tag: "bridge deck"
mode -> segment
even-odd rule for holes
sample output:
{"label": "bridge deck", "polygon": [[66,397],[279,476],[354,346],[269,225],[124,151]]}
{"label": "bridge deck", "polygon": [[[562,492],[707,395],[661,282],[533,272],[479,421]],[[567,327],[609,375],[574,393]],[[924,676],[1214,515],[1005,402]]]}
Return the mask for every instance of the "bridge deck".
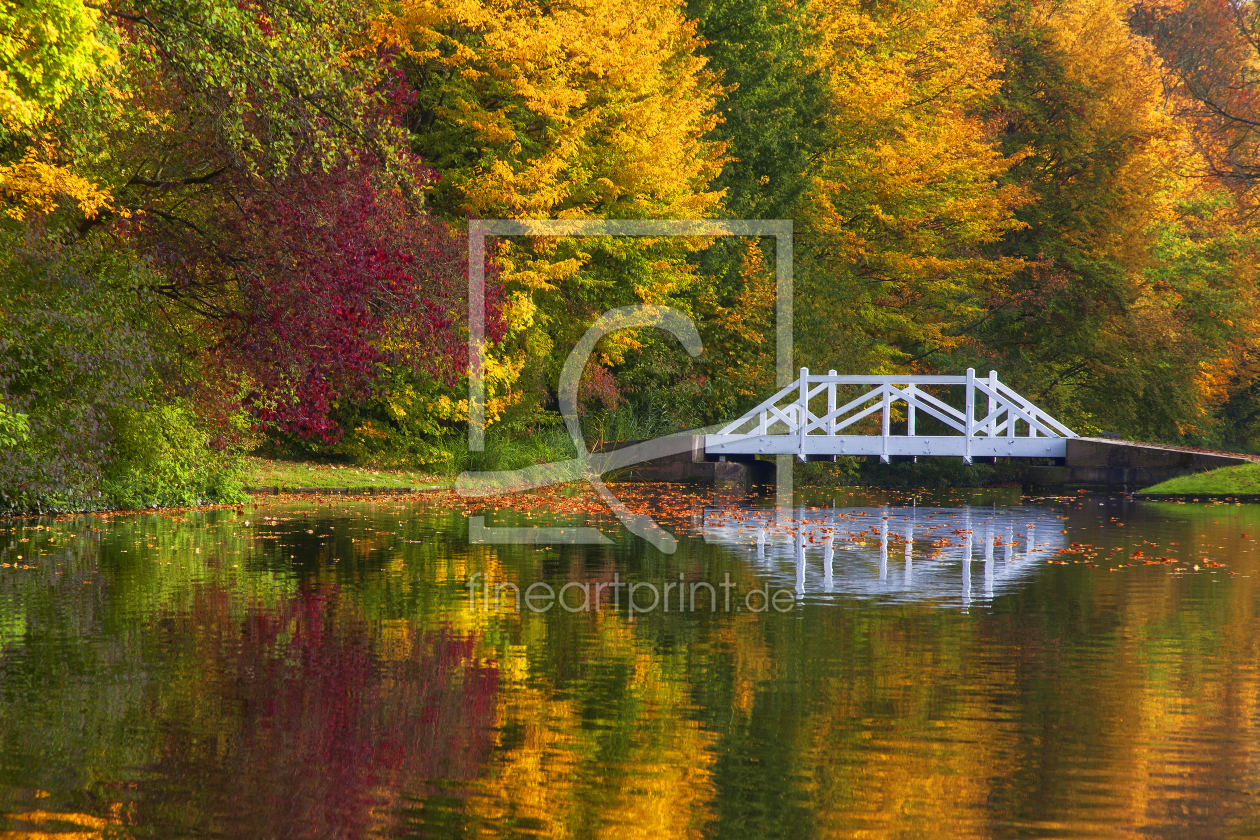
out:
{"label": "bridge deck", "polygon": [[[803,454],[807,456],[908,456],[1052,458],[1066,458],[1066,438],[974,438],[970,443],[961,437],[947,436],[889,436],[886,441],[882,436],[847,435],[843,436],[810,435],[805,438]],[[772,435],[705,435],[705,455],[802,455],[802,446],[797,436],[782,434]]]}

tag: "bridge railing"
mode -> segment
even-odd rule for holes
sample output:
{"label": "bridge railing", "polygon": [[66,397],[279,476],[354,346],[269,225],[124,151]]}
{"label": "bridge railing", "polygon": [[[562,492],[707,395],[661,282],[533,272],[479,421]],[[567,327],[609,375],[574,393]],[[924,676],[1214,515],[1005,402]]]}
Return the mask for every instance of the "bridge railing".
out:
{"label": "bridge railing", "polygon": [[[796,454],[802,458],[843,454],[878,455],[886,462],[894,455],[954,455],[970,462],[973,456],[1064,457],[1066,439],[1076,436],[1072,431],[999,380],[994,370],[985,378],[977,378],[972,368],[963,376],[841,376],[832,371],[825,375],[812,375],[803,367],[798,380],[705,440],[708,454]],[[963,409],[959,409],[922,388],[933,386],[963,387]],[[920,413],[937,421],[954,435],[916,435],[917,420]],[[882,424],[880,435],[843,434],[847,428],[878,415]],[[838,405],[840,390],[862,385],[871,386],[865,394]],[[905,433],[895,435],[892,429],[894,409],[904,404]]]}

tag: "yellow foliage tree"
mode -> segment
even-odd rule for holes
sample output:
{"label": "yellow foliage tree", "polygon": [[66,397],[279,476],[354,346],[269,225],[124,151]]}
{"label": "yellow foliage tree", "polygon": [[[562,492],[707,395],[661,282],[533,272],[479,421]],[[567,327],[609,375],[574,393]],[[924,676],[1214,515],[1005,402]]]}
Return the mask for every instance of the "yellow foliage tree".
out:
{"label": "yellow foliage tree", "polygon": [[58,161],[57,146],[46,137],[38,137],[16,163],[0,166],[0,200],[5,206],[6,215],[21,221],[31,212],[50,213],[64,200],[72,201],[86,217],[92,218],[109,203],[110,193],[84,177],[71,171],[70,167]]}
{"label": "yellow foliage tree", "polygon": [[102,40],[98,31],[100,13],[79,0],[3,0],[0,4],[0,121],[6,131],[35,127],[70,96],[97,76],[101,69],[117,60],[116,52]]}
{"label": "yellow foliage tree", "polygon": [[109,201],[109,193],[75,171],[62,159],[57,145],[43,128],[54,118],[54,111],[118,60],[116,52],[108,45],[99,12],[78,0],[3,0],[0,4],[0,144],[21,150],[16,160],[0,161],[0,200],[9,216],[20,220],[31,212],[49,212],[63,200],[72,200],[85,215],[92,217]]}
{"label": "yellow foliage tree", "polygon": [[627,3],[587,0],[545,5],[529,0],[480,3],[467,0],[403,0],[400,11],[378,22],[378,39],[403,49],[416,65],[413,72],[427,116],[440,124],[433,131],[419,131],[421,143],[453,133],[468,137],[475,152],[464,166],[451,165],[435,147],[428,158],[443,171],[448,206],[480,217],[504,216],[538,218],[623,217],[694,218],[714,209],[720,196],[705,189],[720,165],[721,148],[702,139],[715,123],[711,108],[719,91],[714,78],[694,52],[699,42],[677,3],[667,0],[637,0]]}
{"label": "yellow foliage tree", "polygon": [[[454,217],[509,218],[696,218],[715,213],[722,197],[708,186],[721,170],[724,148],[705,137],[716,124],[714,105],[722,89],[696,52],[700,42],[676,0],[576,0],[544,4],[529,0],[404,0],[377,23],[378,42],[403,50],[409,62],[409,77],[420,96],[411,127],[422,155],[443,174],[431,200],[438,209]],[[679,304],[681,295],[696,282],[684,256],[695,243],[549,240],[500,242],[496,255],[517,322],[509,325],[509,341],[494,354],[527,361],[521,368],[536,392],[548,390],[567,352],[587,325],[610,307],[643,302]],[[601,349],[606,362],[618,360],[639,342],[631,335],[609,339]]]}
{"label": "yellow foliage tree", "polygon": [[[996,281],[1014,269],[1015,261],[987,258],[982,249],[1018,225],[1011,213],[1026,199],[1020,187],[997,184],[1012,162],[996,149],[993,134],[977,113],[997,86],[998,60],[994,57],[986,16],[989,3],[948,0],[932,4],[897,2],[873,6],[853,0],[818,0],[811,9],[821,37],[814,59],[827,80],[830,95],[823,113],[831,140],[815,167],[801,237],[806,240],[797,272],[806,305],[796,327],[803,363],[864,373],[901,367],[929,354],[957,347],[968,324],[982,316],[984,301]],[[806,348],[798,337],[802,332],[810,337]]]}
{"label": "yellow foliage tree", "polygon": [[775,389],[776,347],[774,330],[776,311],[776,279],[773,267],[768,264],[759,242],[749,241],[744,244],[739,266],[738,284],[728,302],[712,292],[701,296],[698,308],[703,317],[707,374],[721,400],[717,407],[729,414],[748,401],[758,402]]}

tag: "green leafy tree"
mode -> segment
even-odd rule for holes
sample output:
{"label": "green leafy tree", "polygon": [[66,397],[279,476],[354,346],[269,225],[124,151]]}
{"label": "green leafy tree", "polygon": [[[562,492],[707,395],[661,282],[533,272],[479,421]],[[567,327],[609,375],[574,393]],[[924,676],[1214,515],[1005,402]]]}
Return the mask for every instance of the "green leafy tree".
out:
{"label": "green leafy tree", "polygon": [[0,403],[4,405],[7,444],[0,445],[0,507],[19,510],[184,502],[232,496],[229,458],[209,450],[208,437],[188,412],[179,387],[186,382],[180,358],[164,350],[171,344],[151,298],[152,271],[131,255],[87,243],[69,246],[45,236],[4,233],[0,239]]}
{"label": "green leafy tree", "polygon": [[[723,214],[736,219],[801,219],[816,165],[825,155],[831,141],[826,117],[827,77],[817,52],[823,39],[807,4],[784,4],[762,0],[692,0],[686,5],[704,42],[700,52],[719,75],[726,92],[718,107],[721,120],[712,133],[726,144],[728,156],[714,185],[724,191]],[[693,365],[704,378],[704,389],[690,400],[702,409],[694,419],[712,420],[733,415],[764,398],[775,386],[775,289],[773,244],[723,237],[695,256],[698,272],[710,280],[695,300],[706,351]]]}
{"label": "green leafy tree", "polygon": [[0,448],[15,448],[26,441],[29,436],[29,420],[27,415],[12,411],[0,401]]}

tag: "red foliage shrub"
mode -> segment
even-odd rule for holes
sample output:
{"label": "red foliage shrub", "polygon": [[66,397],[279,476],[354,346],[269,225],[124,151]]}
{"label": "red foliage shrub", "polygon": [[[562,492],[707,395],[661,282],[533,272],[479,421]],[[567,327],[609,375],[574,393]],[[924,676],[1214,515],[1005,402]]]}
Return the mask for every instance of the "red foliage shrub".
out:
{"label": "red foliage shrub", "polygon": [[[327,174],[296,177],[273,189],[257,192],[241,203],[242,216],[230,227],[243,253],[234,266],[240,287],[242,307],[231,316],[226,351],[256,384],[249,404],[259,418],[282,431],[333,443],[342,433],[330,414],[337,400],[361,398],[370,393],[383,365],[412,367],[450,385],[465,374],[468,348],[461,326],[467,322],[467,236],[430,217],[409,214],[399,193],[376,187],[366,166]],[[492,339],[502,336],[501,293],[496,284],[488,284],[487,332]]]}

